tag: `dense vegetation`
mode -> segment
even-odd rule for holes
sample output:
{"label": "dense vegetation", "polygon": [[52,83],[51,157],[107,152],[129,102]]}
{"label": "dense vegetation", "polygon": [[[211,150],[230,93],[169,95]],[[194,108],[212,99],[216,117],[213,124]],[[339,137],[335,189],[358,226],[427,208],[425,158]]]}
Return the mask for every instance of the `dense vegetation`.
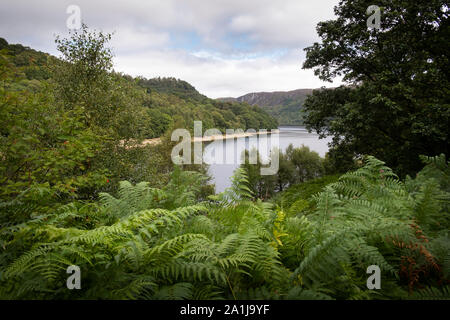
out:
{"label": "dense vegetation", "polygon": [[[32,215],[27,222],[2,229],[3,237],[7,235],[2,258],[1,296],[5,298],[210,299],[224,298],[231,299],[263,298],[270,299],[359,299],[438,298],[449,297],[450,243],[448,232],[450,220],[441,214],[448,211],[449,190],[448,177],[450,170],[444,157],[425,158],[427,165],[416,177],[402,182],[379,160],[369,157],[362,168],[344,175],[335,183],[329,184],[319,193],[305,200],[313,203],[313,209],[281,208],[260,200],[253,201],[244,169],[237,171],[231,188],[220,194],[202,200],[199,193],[202,180],[199,173],[175,170],[169,183],[162,189],[152,188],[145,182],[134,185],[122,181],[116,197],[106,193],[100,194],[100,200],[92,203],[70,203],[46,214],[34,215],[34,207],[21,205],[21,198],[2,204],[3,208],[13,209],[16,215]],[[83,280],[81,290],[66,290],[66,267],[73,264],[80,266]],[[375,264],[381,267],[383,277],[381,290],[369,290],[366,286],[366,267]]]}
{"label": "dense vegetation", "polygon": [[[114,72],[108,34],[87,31],[86,25],[68,39],[56,38],[59,59],[0,39],[0,299],[427,299],[450,299],[450,168],[444,152],[448,151],[446,124],[448,113],[444,34],[447,11],[440,1],[386,1],[383,31],[369,31],[351,20],[364,15],[367,1],[342,1],[336,10],[338,20],[319,24],[318,31],[324,42],[308,49],[307,67],[315,68],[324,79],[344,71],[353,86],[315,92],[307,102],[309,125],[323,132],[335,134],[332,152],[324,159],[307,148],[287,148],[280,156],[280,170],[275,176],[260,176],[258,165],[243,164],[234,174],[232,186],[219,195],[214,193],[202,165],[175,167],[170,159],[172,128],[192,128],[193,120],[203,120],[204,128],[273,128],[277,122],[256,106],[210,100],[181,80],[134,78]],[[367,268],[373,264],[381,268],[381,289],[371,291],[367,286]],[[81,267],[81,289],[67,289],[67,267],[73,265]],[[159,136],[164,142],[158,145],[141,146],[142,139]],[[428,80],[437,87],[424,88]],[[410,41],[400,46],[398,38]],[[410,40],[416,36],[424,42]]]}
{"label": "dense vegetation", "polygon": [[367,29],[365,11],[374,2],[363,0],[354,1],[342,0],[335,10],[337,19],[318,23],[317,31],[322,41],[306,48],[307,58],[303,67],[313,70],[322,80],[329,81],[340,75],[349,85],[334,89],[317,90],[305,103],[306,123],[308,127],[333,138],[330,156],[342,170],[348,169],[353,157],[370,154],[382,159],[402,177],[417,172],[422,166],[419,155],[433,156],[442,153],[449,154],[450,90],[449,80],[450,28],[448,16],[448,1],[443,0],[393,1],[380,1],[376,3],[381,9],[381,29]]}
{"label": "dense vegetation", "polygon": [[329,160],[321,158],[317,152],[311,151],[308,146],[303,146],[295,149],[291,143],[286,149],[284,153],[280,150],[274,150],[271,152],[278,152],[279,156],[279,168],[276,174],[272,175],[261,175],[261,169],[264,164],[257,150],[252,150],[256,156],[256,164],[250,164],[250,154],[247,150],[245,153],[245,161],[241,166],[246,172],[248,176],[250,189],[255,197],[263,200],[273,197],[276,193],[281,192],[288,187],[292,187],[297,184],[306,182],[309,180],[317,179],[326,174],[330,174],[334,173],[334,169],[330,167]]}
{"label": "dense vegetation", "polygon": [[[107,92],[126,92],[127,98],[132,99],[134,104],[144,107],[137,118],[132,120],[134,132],[123,132],[124,135],[146,138],[160,137],[175,127],[181,127],[193,130],[193,120],[202,121],[204,131],[210,128],[216,128],[224,132],[227,128],[256,129],[273,129],[278,127],[277,121],[259,107],[241,103],[220,102],[200,94],[193,86],[186,82],[175,78],[160,78],[148,79],[141,77],[133,78],[127,75],[113,72],[111,58],[100,71],[105,73],[108,81],[96,80],[96,84],[110,85],[114,83],[116,88]],[[0,45],[2,65],[10,74],[14,73],[14,80],[3,84],[11,91],[18,91],[22,90],[35,91],[49,82],[57,85],[64,82],[66,86],[59,89],[60,93],[67,95],[71,92],[75,93],[85,90],[90,91],[92,84],[92,70],[88,70],[75,79],[77,83],[71,82],[68,78],[60,73],[54,72],[58,65],[63,64],[65,69],[69,69],[65,63],[76,61],[90,52],[85,47],[85,52],[74,53],[75,47],[71,48],[72,52],[62,52],[64,59],[57,59],[49,55],[18,44],[8,44],[5,39],[0,38]],[[105,37],[95,50],[106,49],[106,45],[109,40],[106,35],[101,35]],[[88,40],[88,36],[80,32],[78,45]],[[74,103],[79,96],[66,96],[64,98]],[[62,47],[58,47],[62,50],[69,50],[69,38]],[[121,117],[124,124],[130,122],[128,118]],[[97,86],[97,93],[101,94],[103,88]],[[112,52],[105,52],[107,58],[112,56]],[[85,27],[84,33],[88,32]],[[113,112],[113,108],[108,109]]]}
{"label": "dense vegetation", "polygon": [[312,89],[300,89],[296,90],[283,92],[266,92],[250,93],[237,98],[219,98],[220,101],[235,102],[244,102],[252,105],[256,105],[260,107],[273,117],[277,119],[280,125],[303,125],[305,116],[303,108],[303,105],[308,95],[312,93]]}

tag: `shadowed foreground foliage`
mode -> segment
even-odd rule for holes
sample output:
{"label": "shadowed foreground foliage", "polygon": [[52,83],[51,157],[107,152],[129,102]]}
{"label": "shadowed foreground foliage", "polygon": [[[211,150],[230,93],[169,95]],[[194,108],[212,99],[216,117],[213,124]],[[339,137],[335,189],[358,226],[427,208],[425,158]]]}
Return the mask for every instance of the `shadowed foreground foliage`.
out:
{"label": "shadowed foreground foliage", "polygon": [[[99,201],[91,203],[73,202],[45,214],[33,215],[34,206],[20,206],[20,197],[10,203],[0,203],[3,210],[13,210],[16,216],[25,212],[33,217],[30,221],[1,228],[0,285],[2,298],[37,299],[94,299],[344,299],[370,299],[449,298],[450,246],[448,209],[449,205],[448,164],[443,156],[423,159],[427,164],[414,180],[408,177],[404,183],[382,162],[369,156],[362,168],[345,174],[310,198],[316,208],[307,214],[253,199],[244,168],[236,170],[231,187],[222,193],[203,200],[199,198],[202,177],[200,173],[175,170],[168,185],[161,189],[152,188],[144,182],[133,185],[125,181],[121,183],[117,195],[102,193]],[[374,264],[380,266],[382,273],[382,290],[368,290],[366,286],[366,268]],[[82,279],[81,290],[68,290],[66,286],[68,265],[80,265]]]}

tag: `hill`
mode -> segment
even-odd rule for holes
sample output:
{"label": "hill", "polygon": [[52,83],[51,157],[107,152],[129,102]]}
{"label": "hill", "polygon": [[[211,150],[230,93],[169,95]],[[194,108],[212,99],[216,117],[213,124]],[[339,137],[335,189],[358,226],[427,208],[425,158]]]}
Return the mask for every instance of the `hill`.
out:
{"label": "hill", "polygon": [[[133,104],[137,104],[138,109],[144,108],[140,123],[141,128],[135,129],[143,134],[143,138],[153,138],[158,137],[175,127],[183,127],[192,130],[194,121],[199,120],[203,122],[203,130],[211,128],[217,128],[224,132],[229,128],[246,130],[250,128],[255,129],[272,129],[278,126],[277,121],[261,108],[244,103],[234,103],[218,101],[207,97],[198,92],[195,87],[185,81],[171,77],[147,79],[143,77],[134,77],[112,71],[112,75],[117,83],[122,83],[122,88],[127,88],[124,93],[128,98],[133,99]],[[5,85],[9,91],[20,91],[37,92],[41,90],[44,83],[52,83],[52,66],[59,63],[59,59],[50,55],[19,44],[10,44],[4,39],[0,37],[0,66],[13,70],[16,75],[13,81],[9,81]]]}
{"label": "hill", "polygon": [[146,88],[148,93],[155,91],[161,93],[166,93],[175,95],[183,99],[204,100],[202,101],[209,99],[197,91],[194,86],[185,81],[171,77],[164,78],[159,77],[150,79],[147,79],[143,77],[138,77],[137,80],[138,85],[144,88]]}
{"label": "hill", "polygon": [[248,93],[248,94],[235,98],[219,98],[220,101],[243,103],[244,102],[253,105],[258,105],[278,120],[280,125],[303,125],[303,119],[302,106],[308,95],[312,93],[313,89],[296,89],[298,90],[287,91],[265,92]]}

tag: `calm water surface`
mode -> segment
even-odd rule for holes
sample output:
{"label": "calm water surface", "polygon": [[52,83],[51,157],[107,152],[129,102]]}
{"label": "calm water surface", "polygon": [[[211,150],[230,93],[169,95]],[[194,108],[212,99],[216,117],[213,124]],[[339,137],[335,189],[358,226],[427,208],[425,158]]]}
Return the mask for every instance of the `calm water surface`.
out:
{"label": "calm water surface", "polygon": [[[260,152],[263,161],[268,158],[271,147],[271,143],[272,139],[269,135],[263,136],[257,136],[211,142],[205,147],[204,154],[204,158],[205,162],[210,163],[209,169],[209,173],[213,180],[212,183],[215,183],[216,188],[216,192],[221,192],[231,185],[230,178],[237,167],[241,164],[240,157],[244,149],[249,150],[259,145],[258,151]],[[293,144],[294,147],[308,146],[310,150],[315,151],[323,158],[328,150],[328,144],[332,138],[319,139],[318,135],[313,133],[309,133],[302,127],[279,127],[280,132],[274,135],[274,139],[278,138],[278,142],[280,150],[285,151],[289,144]],[[227,163],[231,162],[234,164],[214,164],[214,159],[223,159],[222,163]],[[227,159],[234,159],[234,161],[227,161]]]}

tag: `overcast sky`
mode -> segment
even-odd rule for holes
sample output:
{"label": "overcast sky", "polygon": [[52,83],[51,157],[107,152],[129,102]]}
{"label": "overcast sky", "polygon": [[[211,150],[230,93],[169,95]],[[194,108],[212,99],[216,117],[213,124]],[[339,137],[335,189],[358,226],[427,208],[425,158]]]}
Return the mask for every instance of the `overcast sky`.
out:
{"label": "overcast sky", "polygon": [[135,76],[141,75],[147,78],[169,76],[186,80],[202,93],[212,98],[223,97],[236,97],[250,92],[269,91],[283,91],[301,88],[316,88],[322,86],[337,86],[339,81],[332,84],[321,82],[311,71],[300,69],[305,58],[304,48],[319,40],[315,30],[317,22],[334,18],[333,9],[339,0],[182,0],[72,1],[50,1],[2,0],[0,4],[0,37],[4,37],[9,43],[19,43],[46,52],[57,55],[54,40],[56,34],[67,36],[66,22],[70,15],[66,13],[68,5],[77,5],[81,10],[81,19],[91,28],[108,32],[115,32],[111,44],[114,54],[115,70]]}

